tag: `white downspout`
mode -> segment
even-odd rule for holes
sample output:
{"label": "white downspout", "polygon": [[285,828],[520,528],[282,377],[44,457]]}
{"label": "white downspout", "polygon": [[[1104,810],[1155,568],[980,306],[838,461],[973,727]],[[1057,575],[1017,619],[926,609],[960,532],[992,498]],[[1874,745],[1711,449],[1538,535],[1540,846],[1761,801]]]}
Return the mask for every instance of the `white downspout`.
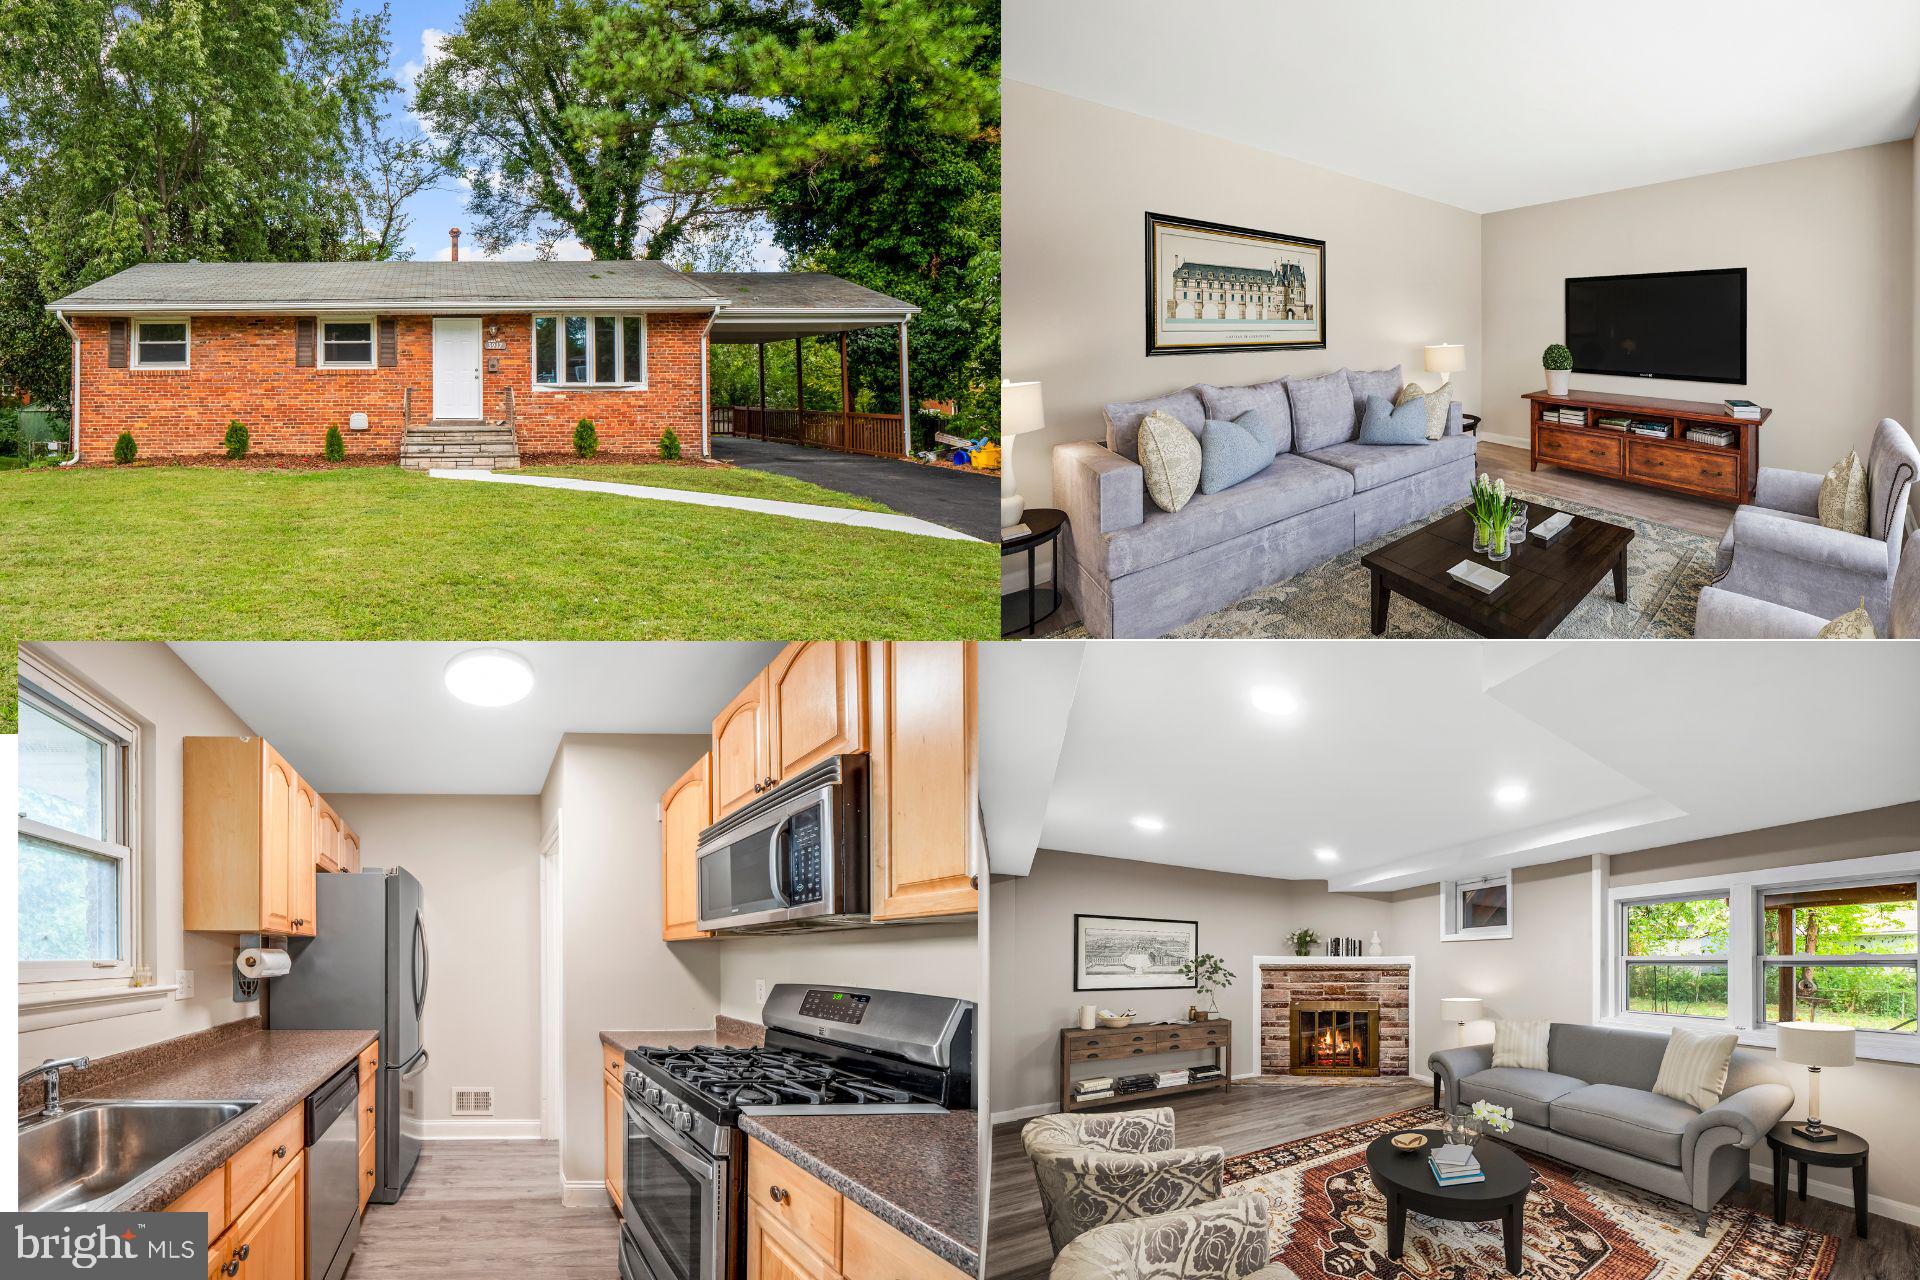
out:
{"label": "white downspout", "polygon": [[62,312],[56,309],[54,313],[59,322],[68,332],[72,340],[70,412],[70,446],[71,458],[57,465],[62,468],[75,465],[80,459],[79,435],[80,425],[80,343],[75,329]]}

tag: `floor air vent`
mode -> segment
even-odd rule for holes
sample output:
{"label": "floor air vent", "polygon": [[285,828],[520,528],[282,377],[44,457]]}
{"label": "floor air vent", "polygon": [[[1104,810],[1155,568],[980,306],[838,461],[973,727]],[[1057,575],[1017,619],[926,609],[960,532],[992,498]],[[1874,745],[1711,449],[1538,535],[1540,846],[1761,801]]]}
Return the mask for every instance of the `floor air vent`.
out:
{"label": "floor air vent", "polygon": [[493,1097],[491,1089],[486,1087],[457,1087],[452,1090],[451,1114],[455,1116],[489,1116],[493,1114]]}

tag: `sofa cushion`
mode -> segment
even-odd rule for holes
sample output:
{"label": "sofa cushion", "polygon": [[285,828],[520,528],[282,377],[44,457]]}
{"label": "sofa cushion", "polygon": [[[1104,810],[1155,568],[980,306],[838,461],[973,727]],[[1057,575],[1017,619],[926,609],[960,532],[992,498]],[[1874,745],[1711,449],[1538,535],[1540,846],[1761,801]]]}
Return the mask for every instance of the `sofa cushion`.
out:
{"label": "sofa cushion", "polygon": [[1198,436],[1206,417],[1200,399],[1192,387],[1173,394],[1136,402],[1106,404],[1103,409],[1107,424],[1107,447],[1130,461],[1139,461],[1137,441],[1140,423],[1152,412],[1162,411],[1179,420]]}
{"label": "sofa cushion", "polygon": [[1853,610],[1829,621],[1816,632],[1816,639],[1878,639],[1877,634],[1862,597],[1860,605]]}
{"label": "sofa cushion", "polygon": [[1699,1110],[1706,1110],[1721,1100],[1728,1072],[1729,1061],[1737,1042],[1737,1034],[1731,1031],[1699,1030],[1676,1025],[1672,1031],[1654,1087],[1654,1093],[1688,1104]]}
{"label": "sofa cushion", "polygon": [[1385,397],[1370,394],[1366,400],[1355,442],[1366,445],[1424,445],[1428,442],[1426,405],[1422,402],[1407,402],[1397,407]]}
{"label": "sofa cushion", "polygon": [[1288,453],[1277,458],[1265,471],[1216,495],[1196,495],[1177,516],[1149,508],[1141,524],[1107,535],[1106,577],[1112,580],[1221,543],[1307,511],[1345,500],[1353,493],[1353,481],[1347,473]]}
{"label": "sofa cushion", "polygon": [[1232,421],[1248,411],[1257,409],[1277,432],[1276,453],[1285,453],[1292,449],[1292,418],[1285,377],[1258,384],[1222,387],[1203,383],[1195,386],[1207,418]]}
{"label": "sofa cushion", "polygon": [[1459,1081],[1460,1101],[1469,1104],[1483,1099],[1512,1109],[1516,1120],[1546,1128],[1549,1124],[1549,1104],[1558,1098],[1586,1086],[1586,1081],[1545,1071],[1506,1067],[1483,1069]]}
{"label": "sofa cushion", "polygon": [[1869,514],[1866,468],[1854,451],[1850,451],[1825,474],[1820,487],[1818,499],[1819,523],[1826,527],[1864,537],[1868,530]]}
{"label": "sofa cushion", "polygon": [[1287,379],[1286,386],[1291,412],[1294,452],[1307,453],[1352,440],[1357,426],[1353,395],[1345,368],[1311,379]]}
{"label": "sofa cushion", "polygon": [[1700,1113],[1695,1107],[1648,1091],[1607,1084],[1593,1084],[1558,1097],[1549,1104],[1551,1130],[1662,1164],[1681,1165],[1681,1139],[1690,1121]]}
{"label": "sofa cushion", "polygon": [[1258,410],[1248,410],[1239,422],[1207,419],[1200,439],[1201,457],[1199,489],[1202,494],[1215,494],[1238,484],[1271,466],[1276,459],[1271,428],[1266,427]]}
{"label": "sofa cushion", "polygon": [[1504,1020],[1495,1022],[1491,1061],[1494,1066],[1542,1070],[1548,1070],[1548,1046],[1551,1023],[1546,1020]]}
{"label": "sofa cushion", "polygon": [[1314,460],[1349,472],[1353,477],[1356,492],[1365,491],[1464,459],[1474,457],[1474,437],[1456,433],[1438,440],[1416,445],[1372,445],[1351,441],[1314,451],[1307,455]]}
{"label": "sofa cushion", "polygon": [[1395,401],[1396,407],[1418,399],[1424,403],[1428,412],[1427,439],[1440,440],[1447,432],[1452,405],[1450,384],[1444,384],[1428,392],[1415,384],[1408,384],[1399,394]]}
{"label": "sofa cushion", "polygon": [[1356,428],[1364,413],[1366,397],[1377,394],[1391,403],[1396,400],[1403,386],[1402,366],[1396,365],[1389,369],[1370,371],[1346,370],[1353,403],[1354,419]]}
{"label": "sofa cushion", "polygon": [[1147,494],[1158,507],[1167,512],[1179,512],[1192,497],[1199,483],[1203,458],[1200,441],[1183,423],[1162,411],[1155,411],[1141,421],[1137,441]]}
{"label": "sofa cushion", "polygon": [[1550,1029],[1548,1069],[1567,1074],[1576,1074],[1590,1082],[1650,1091],[1656,1080],[1669,1038],[1667,1032],[1555,1022]]}

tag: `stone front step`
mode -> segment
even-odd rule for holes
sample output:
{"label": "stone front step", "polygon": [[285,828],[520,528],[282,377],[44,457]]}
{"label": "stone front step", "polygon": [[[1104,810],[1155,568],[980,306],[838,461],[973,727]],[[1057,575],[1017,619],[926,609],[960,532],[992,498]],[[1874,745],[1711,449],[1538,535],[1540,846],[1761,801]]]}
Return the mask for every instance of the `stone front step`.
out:
{"label": "stone front step", "polygon": [[511,428],[479,426],[430,425],[422,428],[409,428],[402,437],[400,463],[408,469],[455,468],[515,468],[520,465],[516,436]]}

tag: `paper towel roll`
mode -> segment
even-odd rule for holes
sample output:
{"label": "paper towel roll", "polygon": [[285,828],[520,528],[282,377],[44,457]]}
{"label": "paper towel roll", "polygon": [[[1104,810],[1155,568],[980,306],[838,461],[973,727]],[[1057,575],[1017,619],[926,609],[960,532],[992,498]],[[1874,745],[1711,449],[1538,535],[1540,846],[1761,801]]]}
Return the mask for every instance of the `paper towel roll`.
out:
{"label": "paper towel roll", "polygon": [[291,969],[291,958],[285,950],[274,948],[248,948],[241,951],[236,960],[236,968],[242,977],[252,979],[271,978],[288,974]]}

